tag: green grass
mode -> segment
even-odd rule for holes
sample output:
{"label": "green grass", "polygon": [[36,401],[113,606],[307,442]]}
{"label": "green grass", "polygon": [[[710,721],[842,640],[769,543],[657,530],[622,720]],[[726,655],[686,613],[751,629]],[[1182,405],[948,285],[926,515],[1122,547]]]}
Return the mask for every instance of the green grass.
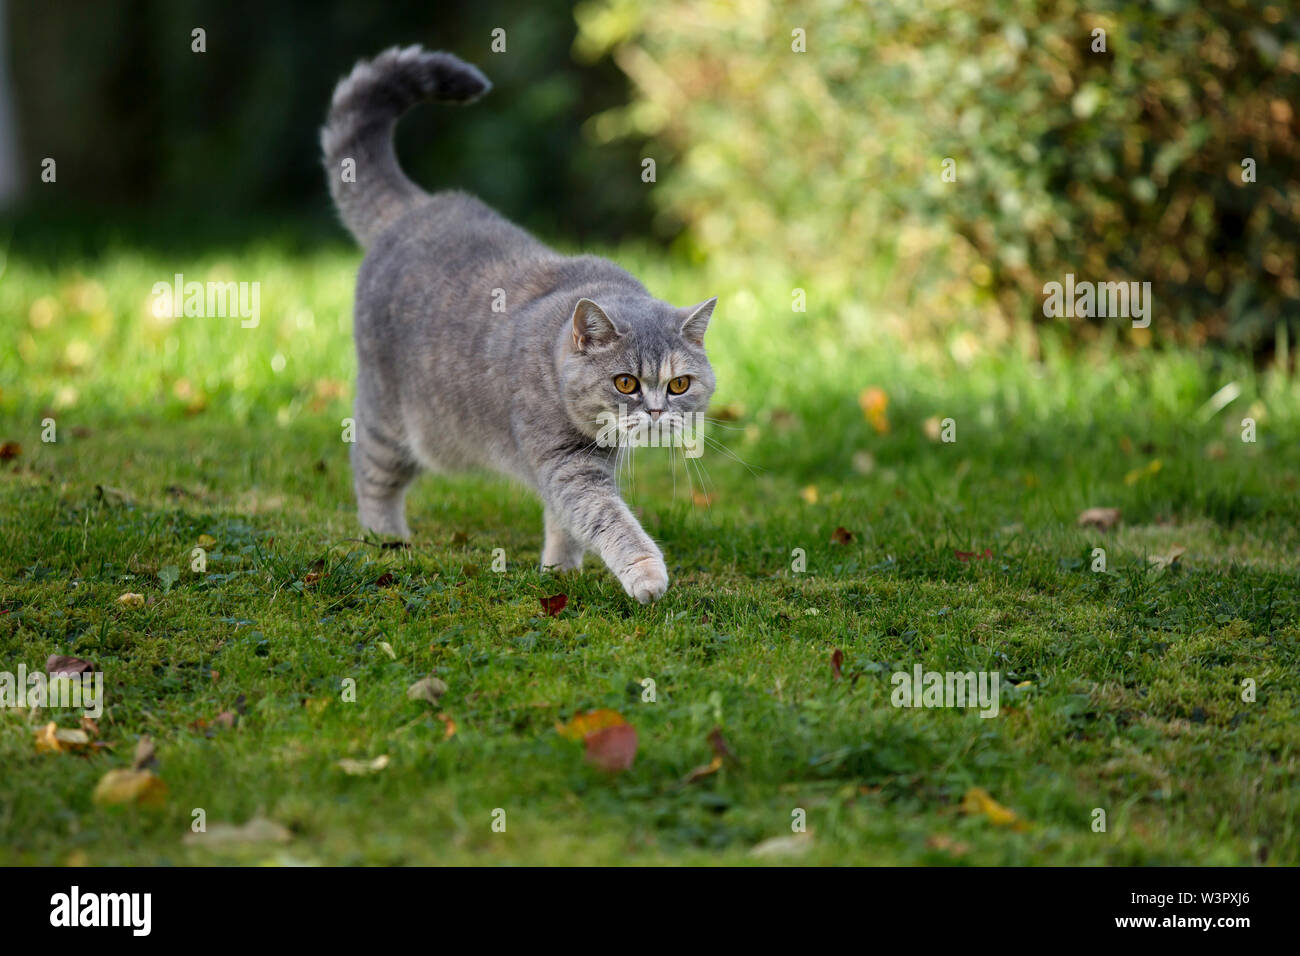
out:
{"label": "green grass", "polygon": [[[907,305],[819,300],[813,280],[711,272],[631,247],[615,254],[661,296],[683,304],[723,296],[709,341],[730,423],[714,433],[745,466],[713,447],[701,458],[708,479],[643,450],[626,493],[667,555],[673,586],[658,605],[636,606],[592,557],[583,576],[539,575],[540,507],[524,490],[480,476],[422,478],[408,503],[415,546],[394,552],[364,541],[354,520],[341,420],[350,413],[350,290],[359,254],[339,245],[287,251],[274,243],[192,254],[120,244],[86,256],[25,255],[15,240],[0,287],[0,438],[23,446],[0,470],[0,670],[37,669],[52,652],[86,658],[104,670],[108,696],[99,754],[37,754],[34,731],[50,720],[76,727],[76,712],[0,709],[0,863],[741,863],[1299,863],[1300,669],[1300,387],[1229,358],[1097,342],[1074,353],[972,334],[981,303],[964,303],[946,341],[907,341]],[[262,324],[248,330],[233,319],[153,320],[146,305],[153,284],[181,271],[189,278],[261,281]],[[998,670],[1002,713],[891,707],[892,672]],[[635,767],[612,778],[590,766],[554,724],[593,707],[619,710],[640,735]],[[161,808],[97,806],[91,794],[106,771],[127,766],[143,734],[154,738],[168,797]],[[181,843],[198,807],[214,822],[242,823],[260,811],[293,832],[290,843],[220,849]],[[798,857],[751,857],[755,844],[789,834],[793,810],[805,809],[810,836]],[[960,811],[968,789],[980,786],[1025,823],[1017,829]],[[873,384],[888,392],[889,432],[873,429],[857,400]],[[1120,506],[1124,522],[1109,533],[1075,527],[1081,509]],[[690,770],[709,762],[715,725],[736,757],[714,774],[686,784]],[[407,699],[406,687],[432,673],[449,685],[438,707]],[[386,755],[390,764],[372,776],[347,776],[336,762]],[[193,730],[243,697],[243,715],[234,729]],[[931,441],[924,423],[933,416],[957,421],[956,443]],[[1197,413],[1229,381],[1243,391],[1224,411]],[[205,574],[188,570],[199,536],[213,538]],[[793,285],[809,287],[809,312],[789,312]],[[566,592],[564,612],[545,616],[540,597]],[[1170,569],[1148,561],[1177,545],[1187,550]],[[1258,442],[1240,441],[1245,416],[1258,419]],[[42,418],[56,419],[57,442],[40,441]],[[120,607],[123,592],[144,594],[145,607]],[[1094,807],[1107,811],[1107,832],[1092,831]],[[805,549],[807,573],[792,572],[793,549]],[[491,571],[495,548],[505,549],[507,573]],[[1095,547],[1105,548],[1107,571],[1091,571]],[[494,809],[506,810],[506,832],[492,831]],[[644,679],[655,680],[657,701],[642,702]],[[356,702],[341,699],[344,679],[356,681]]]}

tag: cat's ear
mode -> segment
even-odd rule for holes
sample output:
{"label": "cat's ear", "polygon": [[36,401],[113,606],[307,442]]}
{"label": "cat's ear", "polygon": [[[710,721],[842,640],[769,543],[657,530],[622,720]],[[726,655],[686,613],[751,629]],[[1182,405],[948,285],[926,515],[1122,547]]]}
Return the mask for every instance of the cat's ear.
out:
{"label": "cat's ear", "polygon": [[608,344],[622,334],[608,314],[592,300],[584,297],[579,300],[575,307],[572,318],[572,332],[574,345],[580,351]]}
{"label": "cat's ear", "polygon": [[681,335],[689,342],[698,345],[703,345],[703,339],[712,314],[717,303],[716,296],[696,306],[681,310],[686,315],[679,329]]}

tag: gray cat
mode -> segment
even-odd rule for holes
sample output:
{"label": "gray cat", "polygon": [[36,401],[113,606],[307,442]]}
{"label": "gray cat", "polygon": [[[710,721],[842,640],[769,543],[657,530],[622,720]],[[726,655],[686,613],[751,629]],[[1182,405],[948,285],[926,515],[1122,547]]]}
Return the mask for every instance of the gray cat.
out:
{"label": "gray cat", "polygon": [[404,492],[420,470],[492,469],[532,486],[544,502],[543,568],[578,569],[588,549],[596,552],[630,594],[643,604],[663,596],[669,584],[663,555],[617,493],[616,456],[650,425],[676,434],[705,409],[716,384],[702,341],[717,298],[683,310],[657,300],[630,274],[602,258],[559,256],[475,198],[458,192],[425,193],[402,174],[393,151],[392,134],[399,115],[422,99],[467,104],[487,92],[491,84],[477,69],[448,54],[415,47],[389,50],[358,66],[336,88],[321,139],[330,191],[344,224],[367,251],[357,279],[354,333],[358,362],[352,465],[360,522],[379,535],[407,538]]}

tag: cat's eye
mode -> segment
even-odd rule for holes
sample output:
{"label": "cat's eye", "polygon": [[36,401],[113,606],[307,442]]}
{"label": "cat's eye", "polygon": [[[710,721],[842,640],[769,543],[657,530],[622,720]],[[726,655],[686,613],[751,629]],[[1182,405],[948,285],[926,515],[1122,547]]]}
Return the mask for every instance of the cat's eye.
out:
{"label": "cat's eye", "polygon": [[639,382],[635,377],[626,374],[622,374],[614,377],[614,384],[619,392],[625,394],[630,394],[636,391],[639,387]]}
{"label": "cat's eye", "polygon": [[679,376],[669,381],[668,386],[668,391],[674,395],[680,395],[687,391],[690,385],[691,380],[689,376]]}

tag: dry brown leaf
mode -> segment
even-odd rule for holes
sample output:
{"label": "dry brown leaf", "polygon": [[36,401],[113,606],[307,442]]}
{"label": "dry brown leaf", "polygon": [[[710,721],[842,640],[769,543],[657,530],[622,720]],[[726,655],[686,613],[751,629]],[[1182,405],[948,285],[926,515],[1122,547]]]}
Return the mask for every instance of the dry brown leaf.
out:
{"label": "dry brown leaf", "polygon": [[584,737],[585,759],[603,771],[615,773],[630,769],[633,764],[638,745],[638,738],[635,728],[626,724],[619,724],[591,732]]}
{"label": "dry brown leaf", "polygon": [[831,542],[835,544],[844,545],[851,543],[854,538],[854,533],[841,526],[836,528],[832,534],[831,538]]}
{"label": "dry brown leaf", "polygon": [[1163,554],[1153,555],[1149,557],[1149,561],[1159,569],[1163,569],[1168,568],[1179,562],[1182,555],[1186,553],[1186,548],[1176,545],[1171,547],[1169,551]]}
{"label": "dry brown leaf", "polygon": [[156,764],[156,748],[151,738],[146,735],[141,737],[137,744],[132,763],[132,770],[143,770]]}
{"label": "dry brown leaf", "polygon": [[1095,527],[1101,530],[1106,531],[1114,527],[1121,520],[1121,509],[1110,507],[1092,507],[1085,510],[1078,515],[1077,522],[1078,527]]}
{"label": "dry brown leaf", "polygon": [[440,679],[435,677],[425,677],[410,686],[405,695],[412,700],[424,700],[432,704],[437,704],[440,699],[448,690],[448,685]]}
{"label": "dry brown leaf", "polygon": [[50,655],[46,662],[46,670],[51,676],[58,675],[75,675],[87,672],[92,672],[96,669],[92,663],[79,658],[60,655]]}

